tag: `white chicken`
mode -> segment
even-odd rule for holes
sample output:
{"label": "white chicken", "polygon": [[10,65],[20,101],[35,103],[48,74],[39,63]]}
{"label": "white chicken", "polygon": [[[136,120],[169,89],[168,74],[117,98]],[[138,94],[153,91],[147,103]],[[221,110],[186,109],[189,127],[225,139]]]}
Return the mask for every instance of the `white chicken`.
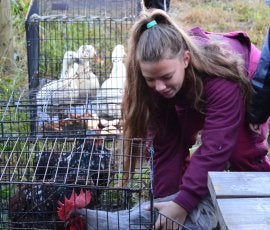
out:
{"label": "white chicken", "polygon": [[78,53],[70,51],[65,54],[66,55],[63,60],[62,74],[59,80],[55,80],[43,86],[36,95],[36,99],[39,110],[46,114],[48,105],[56,106],[62,104],[73,104],[79,96],[78,86],[76,81],[74,81],[73,71],[75,76],[77,72],[74,66],[74,63],[78,62]]}
{"label": "white chicken", "polygon": [[66,51],[64,55],[62,65],[62,69],[60,77],[60,79],[68,79],[73,77],[77,71],[79,66],[78,63],[79,62],[78,58],[78,54],[74,51]]}
{"label": "white chicken", "polygon": [[125,55],[125,50],[123,45],[119,44],[115,46],[115,47],[112,53],[112,58],[111,56],[112,64],[112,69],[108,79],[104,81],[100,88],[97,92],[97,100],[93,101],[93,105],[98,114],[100,118],[111,120],[115,119],[119,119],[121,116],[121,108],[120,110],[123,95],[124,91],[124,86],[126,78],[126,68],[123,62]]}
{"label": "white chicken", "polygon": [[79,59],[80,60],[76,78],[78,86],[79,86],[79,97],[84,100],[86,98],[92,98],[96,96],[96,92],[97,90],[100,86],[98,78],[92,71],[91,65],[91,61],[93,60],[97,62],[99,60],[98,59],[95,48],[91,45],[81,45],[77,51]]}

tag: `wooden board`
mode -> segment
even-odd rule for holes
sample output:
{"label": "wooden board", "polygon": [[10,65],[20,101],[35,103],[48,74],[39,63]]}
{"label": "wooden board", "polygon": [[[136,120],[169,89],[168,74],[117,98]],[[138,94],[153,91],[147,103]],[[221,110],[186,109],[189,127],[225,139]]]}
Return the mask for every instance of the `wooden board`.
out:
{"label": "wooden board", "polygon": [[216,213],[222,230],[265,230],[270,229],[270,172],[208,172],[208,187],[214,204],[216,209]]}
{"label": "wooden board", "polygon": [[237,230],[265,230],[270,229],[270,198],[234,198],[230,199],[218,199],[217,201],[220,214],[223,218],[219,219],[220,224],[222,229]]}
{"label": "wooden board", "polygon": [[270,197],[270,172],[208,172],[208,187],[210,191],[212,198],[230,198],[235,197],[233,198],[242,197]]}

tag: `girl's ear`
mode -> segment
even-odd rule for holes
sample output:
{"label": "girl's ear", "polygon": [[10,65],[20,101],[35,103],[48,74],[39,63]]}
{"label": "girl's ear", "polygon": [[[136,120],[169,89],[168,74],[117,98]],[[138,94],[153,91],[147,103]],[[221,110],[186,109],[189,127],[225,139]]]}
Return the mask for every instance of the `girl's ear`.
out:
{"label": "girl's ear", "polygon": [[184,53],[183,58],[183,60],[185,68],[187,68],[191,59],[191,55],[190,51],[187,51],[187,49]]}

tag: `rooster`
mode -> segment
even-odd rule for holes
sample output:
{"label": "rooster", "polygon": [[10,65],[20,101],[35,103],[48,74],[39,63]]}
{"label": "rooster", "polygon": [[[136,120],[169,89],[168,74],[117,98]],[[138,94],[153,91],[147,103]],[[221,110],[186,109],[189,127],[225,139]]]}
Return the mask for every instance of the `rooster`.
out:
{"label": "rooster", "polygon": [[78,195],[73,191],[70,197],[70,199],[64,198],[64,202],[58,201],[58,211],[57,211],[59,219],[66,222],[67,223],[65,224],[70,226],[70,230],[82,230],[86,229],[86,221],[85,217],[77,215],[72,216],[74,211],[75,213],[76,209],[78,209],[86,207],[91,201],[91,194],[90,192],[86,190],[85,192],[81,190],[79,195]]}
{"label": "rooster", "polygon": [[45,152],[38,153],[35,160],[34,165],[36,165],[35,176],[38,181],[44,181],[49,182],[51,181],[59,183],[77,184],[84,185],[89,184],[103,186],[108,184],[113,175],[109,173],[114,164],[113,156],[111,151],[103,146],[96,140],[86,140],[78,143],[77,146],[72,149],[72,151],[59,153],[49,152]]}
{"label": "rooster", "polygon": [[[57,203],[56,201],[60,199],[61,201],[64,196],[71,196],[72,191],[79,192],[80,188],[77,187],[75,188],[64,186],[57,186],[53,184],[46,184],[34,185],[26,184],[24,185],[20,185],[15,193],[10,200],[9,205],[9,214],[10,220],[12,224],[12,228],[21,229],[52,229],[63,230],[65,229],[62,223],[57,220]],[[91,190],[92,197],[93,197],[91,205],[94,205],[97,200],[96,191]],[[89,208],[92,206],[86,206]]]}
{"label": "rooster", "polygon": [[90,140],[86,140],[83,142],[79,142],[71,151],[60,154],[54,151],[37,153],[37,155],[33,162],[33,167],[35,179],[33,184],[20,185],[15,193],[11,198],[9,204],[9,216],[13,227],[26,229],[35,228],[41,228],[41,221],[43,229],[66,229],[57,221],[56,202],[58,200],[64,202],[63,198],[71,196],[73,192],[79,192],[81,185],[88,185],[92,186],[91,193],[91,204],[84,206],[90,208],[100,202],[101,190],[96,190],[93,185],[105,186],[109,183],[112,177],[112,173],[113,161],[112,152],[97,142]]}

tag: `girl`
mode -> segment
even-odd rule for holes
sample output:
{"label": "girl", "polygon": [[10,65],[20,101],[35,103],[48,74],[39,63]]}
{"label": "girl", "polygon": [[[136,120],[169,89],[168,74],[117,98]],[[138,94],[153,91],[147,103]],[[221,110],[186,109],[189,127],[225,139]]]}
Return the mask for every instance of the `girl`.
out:
{"label": "girl", "polygon": [[[194,28],[187,32],[180,29],[164,11],[156,9],[142,12],[139,18],[132,28],[128,48],[126,89],[122,106],[124,122],[124,138],[149,138],[153,139],[154,159],[154,195],[156,199],[173,195],[171,200],[154,204],[160,213],[193,229],[214,229],[217,225],[212,203],[208,195],[207,176],[209,171],[270,171],[270,162],[266,155],[267,151],[265,140],[266,126],[262,126],[262,132],[258,134],[251,131],[245,119],[246,110],[251,94],[251,87],[249,81],[253,76],[260,54],[258,50],[253,46],[245,33],[232,32],[227,34],[209,33],[199,28]],[[201,135],[201,144],[191,156],[189,149],[195,144],[199,131]],[[166,229],[165,218],[160,218],[156,223],[156,229]],[[134,159],[126,154],[125,165],[127,169],[134,164]]]}

